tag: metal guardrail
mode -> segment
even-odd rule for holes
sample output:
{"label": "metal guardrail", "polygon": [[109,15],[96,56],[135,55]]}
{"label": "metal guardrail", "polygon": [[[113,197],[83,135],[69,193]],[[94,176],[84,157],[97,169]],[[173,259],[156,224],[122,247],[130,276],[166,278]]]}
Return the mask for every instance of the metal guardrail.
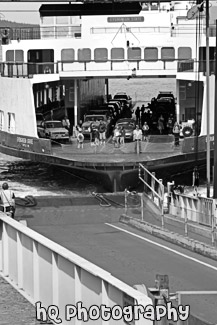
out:
{"label": "metal guardrail", "polygon": [[184,219],[185,225],[185,235],[188,236],[188,225],[189,221],[191,221],[199,224],[204,225],[210,228],[212,239],[212,245],[215,241],[215,231],[217,224],[217,213],[215,200],[211,198],[199,197],[192,196],[176,193],[170,193],[169,213],[177,216]]}
{"label": "metal guardrail", "polygon": [[149,170],[144,167],[140,162],[139,164],[139,179],[143,182],[144,186],[144,193],[148,194],[148,195],[152,200],[155,205],[159,208],[161,212],[162,222],[162,228],[164,228],[164,186],[161,179],[157,179],[154,172],[149,172]]}
{"label": "metal guardrail", "polygon": [[[62,325],[81,323],[77,320],[73,319],[76,315],[72,318],[70,322],[65,318],[65,311],[68,306],[76,306],[79,301],[89,310],[92,304],[99,307],[105,305],[111,309],[117,305],[119,309],[131,305],[140,305],[144,307],[152,305],[152,301],[148,296],[124,283],[113,276],[108,272],[52,241],[5,215],[0,212],[0,271],[15,288],[22,294],[33,304],[35,304],[37,310],[36,302],[42,306],[40,314],[47,318],[45,310],[49,311],[50,306],[57,306],[56,311],[58,310],[58,317],[62,319]],[[136,325],[152,325],[153,321],[144,318],[142,313],[137,321],[136,319],[129,323]],[[100,316],[96,323],[105,325],[105,322]],[[125,325],[126,323],[124,318],[119,320],[118,324]],[[114,322],[112,318],[105,321],[108,325]]]}

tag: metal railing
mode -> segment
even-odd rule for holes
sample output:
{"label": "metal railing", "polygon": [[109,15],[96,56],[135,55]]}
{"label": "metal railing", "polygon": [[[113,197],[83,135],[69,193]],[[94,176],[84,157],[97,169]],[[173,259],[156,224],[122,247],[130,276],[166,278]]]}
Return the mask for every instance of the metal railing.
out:
{"label": "metal railing", "polygon": [[[180,72],[201,72],[205,74],[206,72],[206,62],[205,60],[201,60],[197,61],[197,60],[190,59],[188,60],[182,60],[178,61],[177,71]],[[214,59],[209,61],[210,65],[210,75],[215,73],[215,63]]]}
{"label": "metal railing", "polygon": [[189,222],[195,222],[195,223],[207,226],[211,233],[212,245],[215,241],[215,232],[217,224],[217,217],[216,204],[214,199],[197,196],[191,196],[183,194],[177,193],[169,193],[170,197],[169,209],[169,213],[173,215],[177,216],[184,220],[185,228],[185,235],[188,236],[188,226]]}
{"label": "metal railing", "polygon": [[40,27],[12,27],[14,28],[9,27],[5,26],[7,27],[1,27],[0,30],[0,36],[6,29],[8,32],[8,39],[11,40],[25,40],[36,39],[40,39],[41,37],[40,31]]}
{"label": "metal railing", "polygon": [[[99,307],[103,304],[110,308],[118,304],[121,308],[131,305],[139,305],[143,306],[152,305],[152,301],[148,296],[124,283],[113,276],[108,272],[52,241],[5,215],[1,212],[0,217],[0,273],[7,278],[10,283],[34,305],[41,303],[41,310],[40,315],[51,318],[52,314],[47,316],[46,311],[49,312],[49,306],[54,305],[58,311],[58,316],[62,321],[62,325],[80,323],[79,321],[72,318],[70,322],[65,317],[65,312],[67,305],[76,306],[78,302],[82,302],[82,305],[88,310],[93,303]],[[154,322],[144,318],[142,314],[133,323],[136,325],[150,325]],[[98,324],[105,324],[104,318],[98,318]],[[125,319],[123,318],[117,323],[121,325],[126,324]],[[106,324],[113,324],[113,320],[106,320]],[[49,319],[40,319],[45,323]]]}
{"label": "metal railing", "polygon": [[[204,60],[200,61],[196,61],[191,59],[187,60],[172,59],[172,58],[156,60],[155,61],[140,59],[119,59],[113,60],[105,58],[97,60],[72,60],[68,61],[46,62],[39,63],[29,62],[4,62],[0,63],[0,72],[2,77],[30,77],[36,74],[43,74],[75,71],[79,72],[83,71],[87,71],[91,72],[96,71],[110,71],[117,72],[124,71],[128,72],[130,77],[136,77],[138,72],[152,74],[153,72],[164,71],[165,74],[176,74],[176,72],[202,72],[205,74],[206,69]],[[215,63],[212,59],[210,62],[210,74],[215,73]]]}
{"label": "metal railing", "polygon": [[154,172],[151,173],[151,172],[140,163],[139,164],[139,178],[142,182],[144,185],[144,193],[148,195],[156,206],[157,207],[159,208],[161,214],[162,220],[161,218],[162,224],[162,228],[164,228],[164,186],[161,179],[157,179]]}

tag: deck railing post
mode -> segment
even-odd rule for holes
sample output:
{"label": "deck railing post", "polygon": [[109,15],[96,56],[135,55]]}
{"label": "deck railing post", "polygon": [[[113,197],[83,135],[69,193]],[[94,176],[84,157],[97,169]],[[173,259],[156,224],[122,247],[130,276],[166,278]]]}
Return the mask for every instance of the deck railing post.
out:
{"label": "deck railing post", "polygon": [[144,204],[143,199],[143,195],[141,192],[140,196],[141,202],[141,220],[144,221]]}
{"label": "deck railing post", "polygon": [[9,255],[10,257],[9,250],[9,244],[8,229],[7,229],[8,227],[6,223],[3,223],[3,232],[2,236],[3,246],[3,272],[4,276],[8,276],[9,274]]}
{"label": "deck railing post", "polygon": [[128,211],[127,198],[128,192],[126,188],[125,191],[125,214],[126,216]]}

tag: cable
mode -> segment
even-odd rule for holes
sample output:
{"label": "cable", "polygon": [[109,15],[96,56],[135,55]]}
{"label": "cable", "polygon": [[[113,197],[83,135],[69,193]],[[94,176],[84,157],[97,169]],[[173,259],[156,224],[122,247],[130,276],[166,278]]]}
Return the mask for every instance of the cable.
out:
{"label": "cable", "polygon": [[106,198],[105,199],[103,195],[98,193],[92,192],[92,195],[100,202],[100,206],[105,207],[110,207],[111,205],[111,204]]}
{"label": "cable", "polygon": [[30,196],[26,196],[25,198],[16,197],[15,200],[16,205],[24,207],[32,207],[37,205],[37,201],[34,197],[29,195]]}
{"label": "cable", "polygon": [[106,200],[112,202],[112,203],[121,207],[125,207],[125,205],[121,203],[115,201],[110,198],[106,197],[106,195],[105,194],[101,194]]}

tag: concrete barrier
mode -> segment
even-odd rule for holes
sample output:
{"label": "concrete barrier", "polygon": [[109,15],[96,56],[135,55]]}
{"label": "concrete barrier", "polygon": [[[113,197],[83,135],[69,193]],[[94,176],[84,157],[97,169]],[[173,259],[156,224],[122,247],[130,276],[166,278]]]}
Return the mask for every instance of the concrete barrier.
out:
{"label": "concrete barrier", "polygon": [[[62,319],[62,325],[81,324],[77,317],[72,317],[72,319],[66,319],[68,307],[72,312],[72,306],[78,306],[79,302],[89,311],[94,305],[100,307],[103,305],[112,309],[116,306],[120,307],[122,311],[125,306],[138,304],[145,307],[152,304],[152,300],[144,294],[124,283],[113,276],[108,272],[104,270],[30,229],[24,225],[0,213],[0,271],[8,280],[18,290],[33,304],[37,304],[38,308],[36,310],[43,320],[43,316],[48,317],[44,313],[45,307],[47,314],[57,305],[58,311],[58,319]],[[141,325],[150,325],[154,323],[140,315],[139,319],[128,323],[130,324]],[[95,324],[105,324],[110,325],[116,323],[112,318],[105,321],[100,317]],[[121,325],[126,323],[123,317],[117,323]],[[88,324],[93,322],[88,321]]]}
{"label": "concrete barrier", "polygon": [[215,260],[217,260],[217,252],[216,248],[206,244],[181,235],[151,224],[144,221],[143,221],[126,216],[127,215],[122,215],[120,218],[120,222],[124,223],[136,228],[144,231],[150,234],[168,241],[179,245],[190,250],[198,253],[202,255],[207,256]]}

